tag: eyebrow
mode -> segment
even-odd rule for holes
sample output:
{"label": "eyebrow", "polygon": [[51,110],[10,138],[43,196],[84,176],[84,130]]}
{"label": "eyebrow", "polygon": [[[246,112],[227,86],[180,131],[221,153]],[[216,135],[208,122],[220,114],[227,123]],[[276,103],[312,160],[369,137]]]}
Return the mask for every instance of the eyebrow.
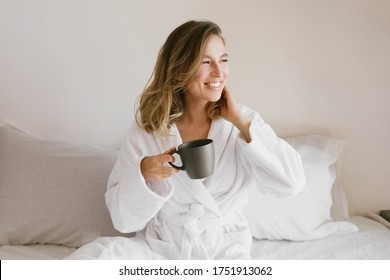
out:
{"label": "eyebrow", "polygon": [[[220,58],[224,57],[228,57],[228,55],[229,54],[225,53],[224,54],[220,56]],[[204,58],[213,58],[209,55],[205,55]]]}

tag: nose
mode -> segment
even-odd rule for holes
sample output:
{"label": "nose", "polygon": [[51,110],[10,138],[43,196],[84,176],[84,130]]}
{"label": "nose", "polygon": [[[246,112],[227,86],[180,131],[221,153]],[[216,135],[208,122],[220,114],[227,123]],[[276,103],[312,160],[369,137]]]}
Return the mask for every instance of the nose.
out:
{"label": "nose", "polygon": [[220,65],[216,64],[214,66],[213,72],[213,76],[220,78],[222,78],[224,75],[223,70]]}

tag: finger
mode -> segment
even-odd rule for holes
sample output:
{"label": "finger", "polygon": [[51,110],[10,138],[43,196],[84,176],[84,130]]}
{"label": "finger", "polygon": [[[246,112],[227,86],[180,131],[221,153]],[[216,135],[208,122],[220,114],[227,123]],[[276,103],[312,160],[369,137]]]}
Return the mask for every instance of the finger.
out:
{"label": "finger", "polygon": [[224,86],[224,88],[222,92],[224,98],[228,98],[230,95],[230,91],[227,86]]}
{"label": "finger", "polygon": [[166,154],[170,154],[171,155],[175,150],[176,152],[176,147],[171,147],[171,148],[161,154],[161,155]]}
{"label": "finger", "polygon": [[175,157],[173,157],[173,153],[176,151],[176,147],[171,147],[171,148],[164,152],[165,153],[160,154],[161,157],[159,158],[164,162],[175,162]]}
{"label": "finger", "polygon": [[164,167],[160,169],[159,170],[155,177],[159,180],[161,180],[169,177],[177,173],[179,171],[174,168],[170,167]]}
{"label": "finger", "polygon": [[223,91],[224,97],[227,103],[231,102],[233,99],[233,98],[229,89],[225,86]]}
{"label": "finger", "polygon": [[229,95],[230,92],[227,86],[225,85],[223,89],[223,94],[228,93]]}
{"label": "finger", "polygon": [[220,100],[220,105],[225,106],[227,102],[227,100],[229,97],[229,93],[227,88],[225,87],[227,86],[225,86],[222,92],[222,94]]}
{"label": "finger", "polygon": [[164,168],[165,174],[167,174],[167,176],[170,176],[177,173],[179,170],[175,168],[166,166]]}
{"label": "finger", "polygon": [[175,157],[169,154],[162,154],[160,155],[159,156],[159,160],[162,162],[175,162]]}

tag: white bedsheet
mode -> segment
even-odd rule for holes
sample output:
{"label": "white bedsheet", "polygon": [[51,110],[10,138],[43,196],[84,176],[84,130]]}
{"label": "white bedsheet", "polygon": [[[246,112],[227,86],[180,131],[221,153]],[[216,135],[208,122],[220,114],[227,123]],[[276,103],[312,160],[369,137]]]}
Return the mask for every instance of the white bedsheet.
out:
{"label": "white bedsheet", "polygon": [[359,232],[343,234],[338,234],[317,240],[301,242],[281,241],[255,240],[253,245],[252,256],[255,259],[280,260],[295,259],[301,260],[314,259],[322,259],[320,260],[334,259],[341,260],[346,259],[351,260],[364,259],[377,260],[375,259],[390,260],[390,229],[383,225],[373,220],[359,216],[351,217],[351,221],[359,227]]}
{"label": "white bedsheet", "polygon": [[[254,240],[252,255],[253,259],[260,259],[275,260],[280,259],[284,260],[291,259],[298,259],[302,260],[307,259],[348,259],[352,260],[357,259],[381,259],[390,260],[390,229],[378,222],[361,216],[351,217],[351,221],[359,227],[360,231],[352,233],[335,235],[317,240],[302,242],[281,241],[259,240]],[[71,254],[76,249],[62,246],[47,245],[12,246],[4,245],[0,247],[0,259],[18,260],[29,259],[41,259],[45,260],[56,259],[61,259]]]}

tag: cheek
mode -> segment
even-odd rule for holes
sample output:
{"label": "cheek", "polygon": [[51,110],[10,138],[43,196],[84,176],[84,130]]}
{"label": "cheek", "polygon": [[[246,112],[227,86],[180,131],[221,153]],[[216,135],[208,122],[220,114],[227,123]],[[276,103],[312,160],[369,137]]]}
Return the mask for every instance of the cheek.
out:
{"label": "cheek", "polygon": [[199,71],[196,76],[195,78],[195,82],[196,80],[199,83],[203,83],[206,79],[207,81],[208,76],[208,75],[209,74],[204,71]]}
{"label": "cheek", "polygon": [[193,78],[192,83],[191,81],[191,86],[193,87],[197,85],[203,81],[204,77],[203,72],[199,70],[198,71],[194,77]]}
{"label": "cheek", "polygon": [[195,87],[199,85],[199,84],[202,80],[203,77],[202,77],[201,73],[197,73],[195,77],[193,79],[190,85],[191,87]]}
{"label": "cheek", "polygon": [[228,79],[229,77],[229,70],[225,71],[227,72],[224,72],[225,79]]}
{"label": "cheek", "polygon": [[227,65],[223,70],[224,76],[226,80],[229,76],[229,72],[230,74],[229,69],[229,68]]}

